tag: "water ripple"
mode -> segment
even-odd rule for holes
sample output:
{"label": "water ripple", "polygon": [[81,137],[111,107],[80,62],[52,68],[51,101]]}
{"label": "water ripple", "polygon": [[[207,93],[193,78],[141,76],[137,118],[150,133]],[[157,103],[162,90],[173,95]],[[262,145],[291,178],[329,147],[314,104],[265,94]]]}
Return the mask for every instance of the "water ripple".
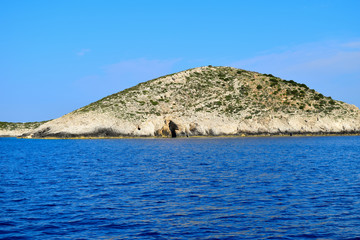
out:
{"label": "water ripple", "polygon": [[360,137],[319,137],[313,138],[246,138],[99,140],[29,140],[5,138],[0,139],[0,239],[357,239],[360,235],[360,172]]}

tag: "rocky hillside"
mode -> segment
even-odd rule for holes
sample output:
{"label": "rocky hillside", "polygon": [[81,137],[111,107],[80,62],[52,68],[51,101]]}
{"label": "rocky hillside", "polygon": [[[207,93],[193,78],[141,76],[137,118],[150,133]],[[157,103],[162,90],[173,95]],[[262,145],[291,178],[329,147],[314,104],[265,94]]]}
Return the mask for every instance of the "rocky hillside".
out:
{"label": "rocky hillside", "polygon": [[357,107],[326,97],[305,85],[275,77],[270,74],[264,74],[228,67],[215,67],[209,66],[196,68],[165,76],[139,84],[133,87],[106,97],[57,119],[45,123],[36,129],[23,136],[30,137],[105,137],[128,136],[187,136],[210,135],[293,134],[356,133],[360,132],[360,112]]}
{"label": "rocky hillside", "polygon": [[42,122],[28,122],[24,123],[16,122],[17,123],[11,122],[0,122],[0,136],[10,136],[10,137],[22,135],[23,134],[32,131],[37,128],[41,125],[47,122],[48,121],[44,121]]}

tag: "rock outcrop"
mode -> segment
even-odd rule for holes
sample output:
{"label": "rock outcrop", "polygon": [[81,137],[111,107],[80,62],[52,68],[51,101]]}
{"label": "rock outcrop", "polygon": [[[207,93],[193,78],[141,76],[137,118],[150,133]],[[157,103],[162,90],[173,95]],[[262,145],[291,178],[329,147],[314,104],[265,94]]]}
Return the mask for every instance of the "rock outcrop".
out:
{"label": "rock outcrop", "polygon": [[118,137],[122,136],[137,137],[161,136],[165,137],[186,136],[250,135],[265,134],[277,135],[288,134],[333,134],[360,133],[360,111],[357,107],[326,97],[302,84],[281,79],[268,74],[264,74],[227,67],[215,67],[209,66],[191,69],[145,82],[133,87],[106,97],[68,114],[43,124],[34,130],[22,136],[35,138],[50,137],[68,138],[73,137]]}

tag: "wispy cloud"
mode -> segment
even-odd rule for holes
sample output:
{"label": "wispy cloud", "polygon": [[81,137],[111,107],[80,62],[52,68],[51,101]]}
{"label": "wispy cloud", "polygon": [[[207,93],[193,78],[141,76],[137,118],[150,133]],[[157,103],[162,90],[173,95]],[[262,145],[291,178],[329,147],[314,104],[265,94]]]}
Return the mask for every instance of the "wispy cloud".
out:
{"label": "wispy cloud", "polygon": [[91,51],[91,49],[84,49],[80,50],[80,51],[76,53],[76,55],[81,56],[83,56]]}
{"label": "wispy cloud", "polygon": [[349,42],[342,45],[345,47],[352,48],[356,48],[360,49],[360,41],[355,41],[353,42]]}
{"label": "wispy cloud", "polygon": [[293,47],[280,51],[275,51],[271,53],[257,56],[235,62],[229,65],[236,67],[276,75],[286,79],[291,79],[308,84],[311,87],[340,99],[349,101],[359,106],[360,104],[360,98],[358,93],[355,93],[354,89],[360,89],[360,41],[354,41],[350,42],[321,42],[301,45]]}
{"label": "wispy cloud", "polygon": [[95,100],[100,97],[103,97],[108,94],[114,93],[142,82],[171,73],[173,72],[175,64],[179,62],[181,59],[161,60],[151,60],[144,58],[137,59],[126,60],[105,66],[101,68],[99,74],[84,77],[75,82],[75,87],[79,88],[88,95],[94,96]]}
{"label": "wispy cloud", "polygon": [[125,83],[132,82],[132,83],[145,81],[170,73],[175,63],[179,62],[179,59],[165,60],[150,60],[143,58],[127,60],[113,64],[103,67],[105,75],[107,79],[112,80],[121,81]]}
{"label": "wispy cloud", "polygon": [[252,58],[238,61],[231,64],[233,66],[252,69],[253,70],[263,72],[271,72],[287,76],[291,75],[300,76],[305,76],[309,73],[318,75],[320,74],[327,77],[335,73],[347,73],[360,71],[360,50],[356,47],[360,42],[352,42],[350,43],[316,43],[298,46],[283,51],[270,53],[265,55],[256,56]]}

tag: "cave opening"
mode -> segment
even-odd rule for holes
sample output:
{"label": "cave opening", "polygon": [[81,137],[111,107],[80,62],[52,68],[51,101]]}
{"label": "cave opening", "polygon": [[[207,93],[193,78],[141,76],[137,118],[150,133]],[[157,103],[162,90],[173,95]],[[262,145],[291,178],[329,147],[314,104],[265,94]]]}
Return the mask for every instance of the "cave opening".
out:
{"label": "cave opening", "polygon": [[179,129],[177,125],[172,121],[170,119],[169,123],[169,127],[171,134],[172,138],[176,138],[176,130],[177,130]]}

